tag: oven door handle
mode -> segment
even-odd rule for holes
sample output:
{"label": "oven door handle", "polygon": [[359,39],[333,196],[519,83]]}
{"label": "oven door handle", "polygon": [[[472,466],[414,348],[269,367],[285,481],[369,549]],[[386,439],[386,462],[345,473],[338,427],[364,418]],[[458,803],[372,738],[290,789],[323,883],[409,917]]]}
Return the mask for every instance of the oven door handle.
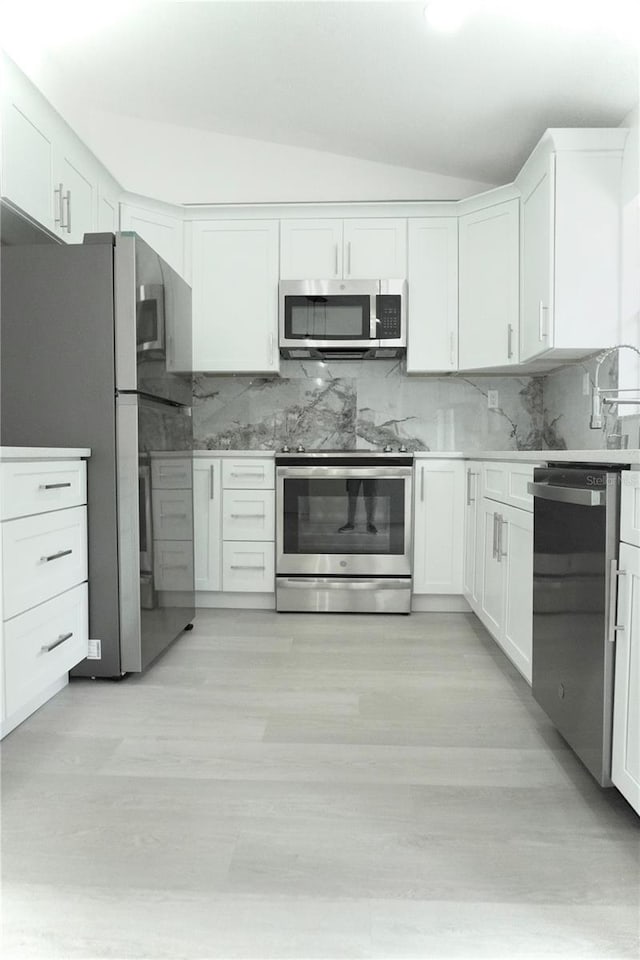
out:
{"label": "oven door handle", "polygon": [[551,485],[545,482],[528,482],[527,487],[528,493],[539,498],[557,502],[591,507],[604,505],[605,500],[605,493],[601,491]]}
{"label": "oven door handle", "polygon": [[397,589],[399,584],[406,586],[409,578],[390,578],[384,579],[354,578],[342,577],[333,579],[325,578],[316,578],[308,577],[277,577],[279,583],[285,583],[289,587],[297,589],[329,589],[370,590],[373,585],[378,590],[386,590]]}
{"label": "oven door handle", "polygon": [[400,479],[411,478],[413,474],[413,467],[350,467],[306,466],[304,467],[276,467],[277,477],[299,479],[319,478],[340,479],[364,479],[391,478]]}

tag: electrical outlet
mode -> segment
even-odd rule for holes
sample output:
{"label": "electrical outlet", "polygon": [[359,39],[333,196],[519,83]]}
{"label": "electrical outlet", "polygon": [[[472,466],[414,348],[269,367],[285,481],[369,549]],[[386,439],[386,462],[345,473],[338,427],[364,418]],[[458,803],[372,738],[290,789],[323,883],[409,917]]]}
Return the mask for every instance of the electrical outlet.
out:
{"label": "electrical outlet", "polygon": [[489,390],[487,394],[488,406],[489,409],[497,409],[499,405],[499,395],[497,390]]}
{"label": "electrical outlet", "polygon": [[589,396],[591,392],[591,385],[589,373],[585,372],[583,376],[582,389],[583,396]]}
{"label": "electrical outlet", "polygon": [[87,659],[93,660],[97,660],[101,659],[101,639],[88,639],[88,650]]}

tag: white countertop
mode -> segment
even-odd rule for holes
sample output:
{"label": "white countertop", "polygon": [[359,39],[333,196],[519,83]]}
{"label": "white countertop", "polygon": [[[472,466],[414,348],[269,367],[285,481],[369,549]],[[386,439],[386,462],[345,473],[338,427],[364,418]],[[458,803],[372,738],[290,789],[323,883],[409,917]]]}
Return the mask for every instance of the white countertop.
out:
{"label": "white countertop", "polygon": [[418,451],[414,454],[416,459],[463,459],[483,461],[514,461],[535,463],[558,462],[577,462],[640,465],[640,449],[620,450],[590,450],[550,450],[528,451],[449,451]]}
{"label": "white countertop", "polygon": [[87,458],[91,457],[91,448],[24,447],[13,447],[5,446],[0,448],[0,462],[32,460],[61,460]]}
{"label": "white countertop", "polygon": [[181,458],[190,457],[197,458],[206,457],[235,458],[247,458],[266,459],[275,457],[275,451],[271,450],[232,450],[198,449],[191,451],[150,451],[149,456],[153,458]]}

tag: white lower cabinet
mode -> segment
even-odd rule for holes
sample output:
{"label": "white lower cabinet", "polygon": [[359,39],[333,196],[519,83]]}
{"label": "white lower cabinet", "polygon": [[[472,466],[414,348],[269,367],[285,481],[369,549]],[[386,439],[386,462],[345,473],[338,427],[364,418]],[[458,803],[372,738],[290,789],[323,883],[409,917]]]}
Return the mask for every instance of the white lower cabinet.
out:
{"label": "white lower cabinet", "polygon": [[414,563],[413,594],[462,594],[462,582],[463,527],[464,463],[460,460],[423,460],[417,459],[415,471],[416,484],[414,506]]}
{"label": "white lower cabinet", "polygon": [[616,640],[612,760],[612,781],[636,811],[640,814],[640,547],[626,543],[621,543],[619,566],[621,574],[619,581]]}
{"label": "white lower cabinet", "polygon": [[479,600],[475,609],[482,622],[503,650],[529,683],[531,683],[533,595],[533,514],[529,511],[483,498],[480,510],[480,535],[478,539],[476,557],[481,566]]}
{"label": "white lower cabinet", "polygon": [[266,593],[274,591],[275,564],[275,549],[273,540],[269,542],[258,542],[224,541],[223,546],[223,590],[227,592],[255,592]]}
{"label": "white lower cabinet", "polygon": [[273,459],[264,457],[212,457],[194,457],[194,490],[193,499],[194,521],[195,585],[202,604],[205,594],[242,592],[270,594],[275,591],[275,504]]}
{"label": "white lower cabinet", "polygon": [[221,553],[222,539],[222,503],[221,460],[216,458],[195,458],[193,469],[194,552],[195,574],[195,591],[219,591],[222,587],[222,557]]}
{"label": "white lower cabinet", "polygon": [[40,461],[25,448],[20,459],[0,462],[0,562],[1,582],[0,605],[2,628],[0,640],[0,730],[3,737],[46,702],[68,682],[68,671],[88,655],[87,521],[86,498],[86,463],[67,455],[67,459]]}
{"label": "white lower cabinet", "polygon": [[640,471],[624,471],[621,478],[621,526],[620,539],[627,543],[640,547]]}
{"label": "white lower cabinet", "polygon": [[480,527],[481,515],[482,491],[481,481],[482,477],[480,462],[466,462],[465,471],[465,489],[464,530],[463,581],[463,595],[473,610],[477,610],[480,593],[480,581],[481,565],[478,553],[478,547],[481,531]]}

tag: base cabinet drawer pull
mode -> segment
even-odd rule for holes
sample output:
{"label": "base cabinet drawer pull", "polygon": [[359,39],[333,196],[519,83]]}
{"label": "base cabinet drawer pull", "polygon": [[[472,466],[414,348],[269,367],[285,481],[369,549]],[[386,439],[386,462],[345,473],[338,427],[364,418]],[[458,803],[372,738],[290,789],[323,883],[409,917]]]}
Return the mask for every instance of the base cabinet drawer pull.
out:
{"label": "base cabinet drawer pull", "polygon": [[230,514],[232,519],[246,518],[255,519],[264,519],[266,514],[262,513],[245,513],[241,514],[235,513]]}
{"label": "base cabinet drawer pull", "polygon": [[184,513],[173,513],[164,515],[163,520],[168,521],[180,519],[186,519],[188,515]]}
{"label": "base cabinet drawer pull", "polygon": [[240,569],[247,570],[264,570],[266,565],[249,565],[235,564],[231,564],[229,569],[240,570]]}
{"label": "base cabinet drawer pull", "polygon": [[41,651],[46,653],[50,652],[72,637],[73,637],[73,632],[70,632],[60,636],[50,644],[41,646]]}
{"label": "base cabinet drawer pull", "polygon": [[263,471],[243,471],[237,472],[231,471],[231,476],[238,477],[255,477],[262,478],[264,474],[263,475]]}
{"label": "base cabinet drawer pull", "polygon": [[72,486],[71,482],[57,482],[59,483],[41,484],[39,489],[47,490],[65,488],[69,488]]}
{"label": "base cabinet drawer pull", "polygon": [[66,549],[68,550],[63,550],[51,555],[41,557],[41,562],[47,563],[61,558],[72,554],[72,549]]}

